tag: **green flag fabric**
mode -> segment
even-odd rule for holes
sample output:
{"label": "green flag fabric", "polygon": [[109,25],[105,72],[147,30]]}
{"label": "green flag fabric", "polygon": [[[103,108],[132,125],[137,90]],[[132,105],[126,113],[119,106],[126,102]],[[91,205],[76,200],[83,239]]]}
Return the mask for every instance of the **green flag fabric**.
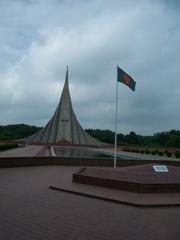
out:
{"label": "green flag fabric", "polygon": [[118,65],[117,67],[117,81],[121,82],[128,86],[132,91],[135,91],[136,82],[134,81],[132,77],[131,77],[125,72],[120,68],[119,67]]}

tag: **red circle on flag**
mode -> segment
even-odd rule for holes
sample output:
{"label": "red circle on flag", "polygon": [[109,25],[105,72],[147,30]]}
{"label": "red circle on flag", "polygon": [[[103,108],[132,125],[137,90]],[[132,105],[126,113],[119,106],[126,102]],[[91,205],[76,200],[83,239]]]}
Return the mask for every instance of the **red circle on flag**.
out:
{"label": "red circle on flag", "polygon": [[127,74],[123,74],[123,79],[127,84],[129,81],[129,76]]}

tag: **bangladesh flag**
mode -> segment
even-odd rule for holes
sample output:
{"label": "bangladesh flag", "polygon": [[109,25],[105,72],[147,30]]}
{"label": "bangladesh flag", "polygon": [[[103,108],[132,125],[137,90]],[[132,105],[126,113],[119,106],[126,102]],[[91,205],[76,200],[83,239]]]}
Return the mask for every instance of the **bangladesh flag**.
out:
{"label": "bangladesh flag", "polygon": [[121,82],[128,86],[131,90],[135,91],[136,82],[131,78],[133,77],[131,77],[125,72],[120,68],[119,67],[118,65],[117,67],[117,81]]}

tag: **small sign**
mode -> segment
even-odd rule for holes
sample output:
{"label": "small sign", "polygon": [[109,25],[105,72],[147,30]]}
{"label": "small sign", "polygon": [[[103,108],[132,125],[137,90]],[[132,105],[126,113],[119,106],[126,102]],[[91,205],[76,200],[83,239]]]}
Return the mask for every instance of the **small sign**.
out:
{"label": "small sign", "polygon": [[165,165],[153,165],[153,168],[155,172],[169,172],[167,166]]}

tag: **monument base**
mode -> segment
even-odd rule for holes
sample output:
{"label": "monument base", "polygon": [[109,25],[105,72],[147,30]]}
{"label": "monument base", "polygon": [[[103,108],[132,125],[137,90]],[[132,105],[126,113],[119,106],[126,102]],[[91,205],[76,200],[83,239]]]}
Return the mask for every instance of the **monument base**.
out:
{"label": "monument base", "polygon": [[131,192],[148,193],[161,193],[180,192],[180,167],[173,166],[168,164],[165,168],[169,170],[165,172],[156,172],[155,169],[156,164],[148,164],[146,165],[135,166],[116,168],[101,168],[89,167],[80,169],[77,173],[73,174],[73,182],[78,183],[91,185],[122,190]]}

